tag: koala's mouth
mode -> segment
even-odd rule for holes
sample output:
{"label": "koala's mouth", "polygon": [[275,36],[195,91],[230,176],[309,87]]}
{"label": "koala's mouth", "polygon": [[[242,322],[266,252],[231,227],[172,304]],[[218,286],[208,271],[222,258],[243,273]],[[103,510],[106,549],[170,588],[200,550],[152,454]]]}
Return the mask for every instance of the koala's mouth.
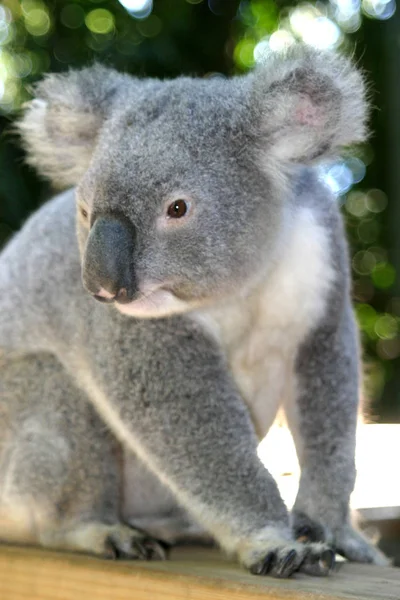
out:
{"label": "koala's mouth", "polygon": [[168,285],[164,287],[158,287],[155,289],[143,292],[136,298],[130,302],[121,304],[117,303],[114,305],[121,313],[130,316],[140,318],[159,318],[188,311],[191,308],[187,301],[176,292],[171,289]]}

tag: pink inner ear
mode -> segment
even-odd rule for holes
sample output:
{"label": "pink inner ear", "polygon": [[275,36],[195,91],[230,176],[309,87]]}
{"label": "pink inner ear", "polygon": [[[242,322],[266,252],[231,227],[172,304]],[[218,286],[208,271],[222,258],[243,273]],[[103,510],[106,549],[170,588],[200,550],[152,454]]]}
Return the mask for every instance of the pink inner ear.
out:
{"label": "pink inner ear", "polygon": [[306,125],[316,127],[323,125],[323,116],[320,109],[313,104],[308,97],[302,95],[299,99],[296,105],[294,117],[296,123],[300,125]]}

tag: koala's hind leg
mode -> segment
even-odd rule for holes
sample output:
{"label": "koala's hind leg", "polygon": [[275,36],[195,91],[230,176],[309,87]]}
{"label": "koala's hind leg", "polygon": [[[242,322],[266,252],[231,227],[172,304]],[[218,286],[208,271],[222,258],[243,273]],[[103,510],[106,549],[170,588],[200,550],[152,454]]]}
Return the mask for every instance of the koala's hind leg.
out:
{"label": "koala's hind leg", "polygon": [[161,545],[141,532],[123,523],[119,520],[121,460],[118,444],[86,400],[84,394],[75,387],[57,361],[48,354],[7,363],[1,367],[0,390],[0,540],[13,543],[34,544],[49,548],[85,552],[107,557],[148,558],[165,556]]}

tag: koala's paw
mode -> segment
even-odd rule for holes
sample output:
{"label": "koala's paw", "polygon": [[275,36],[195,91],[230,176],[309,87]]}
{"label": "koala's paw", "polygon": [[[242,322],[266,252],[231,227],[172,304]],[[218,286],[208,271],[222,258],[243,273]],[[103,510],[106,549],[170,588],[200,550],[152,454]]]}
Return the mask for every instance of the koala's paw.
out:
{"label": "koala's paw", "polygon": [[349,526],[346,526],[336,534],[336,551],[350,561],[374,564],[380,566],[390,566],[392,561],[385,556],[378,548],[361,533]]}
{"label": "koala's paw", "polygon": [[264,558],[253,565],[249,569],[252,574],[259,575],[270,575],[279,578],[289,578],[294,572],[299,571],[315,576],[327,576],[333,569],[335,562],[334,552],[328,547],[321,545],[309,546],[305,553],[303,548],[294,548],[288,545],[268,552]]}
{"label": "koala's paw", "polygon": [[328,576],[335,564],[335,555],[331,548],[325,544],[319,543],[311,543],[306,545],[291,539],[280,538],[275,535],[269,537],[266,531],[262,537],[258,537],[254,544],[249,544],[242,560],[253,575],[268,575],[279,578],[287,578],[297,571],[303,572],[315,576]]}
{"label": "koala's paw", "polygon": [[159,559],[165,559],[167,546],[139,530],[122,523],[110,525],[94,521],[87,523],[81,523],[71,529],[63,529],[59,531],[53,529],[49,531],[42,532],[40,536],[40,543],[43,547],[89,554],[108,559],[140,559],[144,560]]}
{"label": "koala's paw", "polygon": [[301,512],[294,511],[291,516],[292,520],[292,528],[293,534],[297,541],[306,544],[318,542],[325,542],[334,547],[336,552],[348,560],[353,562],[368,563],[384,566],[389,566],[392,562],[369,540],[361,533],[354,529],[350,525],[346,525],[333,535],[329,530],[311,519],[305,514]]}
{"label": "koala's paw", "polygon": [[155,539],[148,536],[143,532],[123,524],[119,524],[111,527],[105,539],[104,552],[105,558],[114,559],[143,560],[162,560],[166,559],[166,552],[167,546]]}

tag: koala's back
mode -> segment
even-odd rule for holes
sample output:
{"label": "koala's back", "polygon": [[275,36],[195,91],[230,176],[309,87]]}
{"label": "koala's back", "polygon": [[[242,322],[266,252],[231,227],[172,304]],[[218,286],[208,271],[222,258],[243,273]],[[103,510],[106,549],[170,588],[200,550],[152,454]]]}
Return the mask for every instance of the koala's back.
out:
{"label": "koala's back", "polygon": [[[47,350],[55,326],[61,338],[66,315],[76,303],[73,298],[84,296],[80,282],[80,264],[75,232],[75,214],[74,191],[69,191],[49,201],[27,220],[21,231],[14,236],[0,255],[0,346],[6,352],[28,352],[42,349]],[[64,319],[59,319],[59,311],[63,312]]]}

